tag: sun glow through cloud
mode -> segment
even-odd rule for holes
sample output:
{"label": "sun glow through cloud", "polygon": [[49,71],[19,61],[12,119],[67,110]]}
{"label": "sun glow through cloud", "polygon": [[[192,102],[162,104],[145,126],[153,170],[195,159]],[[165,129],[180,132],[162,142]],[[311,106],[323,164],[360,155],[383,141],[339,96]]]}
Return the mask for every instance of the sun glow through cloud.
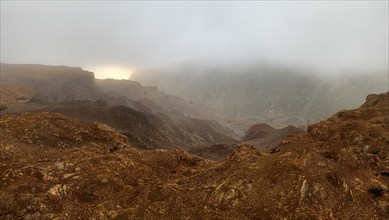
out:
{"label": "sun glow through cloud", "polygon": [[121,66],[100,66],[102,67],[86,68],[89,70],[93,72],[94,72],[95,78],[100,79],[105,79],[109,78],[116,79],[129,79],[131,75],[134,70],[130,68]]}

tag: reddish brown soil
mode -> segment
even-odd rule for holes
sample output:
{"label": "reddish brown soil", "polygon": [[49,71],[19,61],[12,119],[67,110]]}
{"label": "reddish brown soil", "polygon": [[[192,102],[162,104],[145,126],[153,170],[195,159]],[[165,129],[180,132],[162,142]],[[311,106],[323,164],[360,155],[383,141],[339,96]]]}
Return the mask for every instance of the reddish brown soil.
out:
{"label": "reddish brown soil", "polygon": [[0,88],[0,104],[5,105],[21,102],[27,102],[34,98],[36,94],[35,90],[28,86],[18,85],[1,85]]}
{"label": "reddish brown soil", "polygon": [[343,111],[322,122],[310,126],[307,134],[295,135],[287,138],[270,154],[261,153],[249,145],[242,145],[233,151],[224,162],[220,163],[205,160],[181,151],[155,150],[137,150],[126,144],[126,139],[108,127],[101,124],[87,124],[53,113],[30,113],[17,116],[0,116],[1,137],[0,144],[0,218],[5,219],[388,219],[389,211],[388,173],[389,169],[389,93],[368,96],[366,103],[356,110]]}

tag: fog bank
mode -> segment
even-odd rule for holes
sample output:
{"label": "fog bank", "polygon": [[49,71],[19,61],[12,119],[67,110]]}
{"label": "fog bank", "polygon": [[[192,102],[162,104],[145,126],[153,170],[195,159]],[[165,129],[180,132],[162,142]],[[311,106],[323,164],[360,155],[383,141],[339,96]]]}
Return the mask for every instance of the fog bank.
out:
{"label": "fog bank", "polygon": [[127,1],[105,2],[46,2],[7,2],[1,1],[1,62],[14,63],[36,63],[60,65],[80,66],[89,69],[110,67],[127,68],[130,72],[136,69],[159,65],[173,64],[193,59],[200,59],[218,62],[263,60],[310,66],[322,69],[326,72],[347,68],[364,69],[388,69],[388,1],[322,1],[232,2],[160,2],[156,1],[146,2]]}

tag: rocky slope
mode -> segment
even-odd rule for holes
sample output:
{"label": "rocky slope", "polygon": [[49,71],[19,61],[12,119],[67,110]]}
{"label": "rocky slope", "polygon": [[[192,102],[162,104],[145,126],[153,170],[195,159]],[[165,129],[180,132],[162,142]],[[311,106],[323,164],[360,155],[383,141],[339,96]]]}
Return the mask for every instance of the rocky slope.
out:
{"label": "rocky slope", "polygon": [[0,104],[7,105],[14,103],[22,102],[22,103],[31,101],[36,95],[36,94],[35,90],[28,86],[14,85],[2,85],[0,88],[1,90],[0,95],[1,93],[0,100]]}
{"label": "rocky slope", "polygon": [[130,144],[136,147],[150,149],[154,148],[177,149],[188,149],[192,147],[210,145],[222,141],[231,140],[233,139],[227,136],[228,132],[216,122],[208,120],[188,117],[170,117],[162,113],[155,114],[137,111],[126,106],[112,106],[104,102],[78,101],[70,102],[52,105],[39,109],[39,111],[45,111],[56,112],[88,122],[97,122],[104,123],[114,128],[122,134],[128,137]]}
{"label": "rocky slope", "polygon": [[262,153],[246,143],[235,149],[224,162],[219,163],[205,160],[181,151],[155,150],[137,150],[126,144],[126,139],[108,127],[100,124],[85,124],[54,113],[28,113],[16,116],[0,116],[1,137],[0,142],[0,215],[3,219],[203,219],[386,219],[389,215],[389,93],[368,96],[366,103],[357,109],[339,112],[327,120],[310,126],[307,134],[300,134],[288,137],[270,154]]}
{"label": "rocky slope", "polygon": [[303,129],[297,128],[293,126],[288,126],[280,129],[276,129],[266,124],[260,123],[251,126],[242,140],[252,145],[257,149],[265,152],[269,152],[272,148],[280,144],[285,137],[289,135],[303,133],[304,131]]}
{"label": "rocky slope", "polygon": [[290,135],[297,134],[306,132],[301,128],[297,128],[291,125],[283,128],[277,129],[270,126],[262,123],[258,123],[251,126],[248,130],[243,138],[239,140],[234,140],[225,138],[223,139],[219,139],[217,143],[209,144],[201,146],[190,147],[188,151],[190,153],[204,158],[213,160],[218,161],[223,161],[239,144],[243,142],[249,144],[257,149],[257,150],[268,153],[269,152],[281,143],[284,138]]}
{"label": "rocky slope", "polygon": [[154,148],[187,149],[194,146],[202,146],[216,143],[222,140],[229,139],[234,135],[230,130],[213,120],[209,120],[197,117],[202,116],[221,118],[219,114],[213,113],[211,110],[188,103],[179,98],[164,93],[152,88],[145,88],[138,83],[127,80],[95,80],[93,73],[78,68],[58,66],[12,64],[1,64],[1,83],[0,88],[1,104],[1,114],[15,114],[32,111],[37,112],[48,111],[61,113],[85,121],[92,122],[96,121],[108,124],[127,136],[132,145],[141,148]]}
{"label": "rocky slope", "polygon": [[35,98],[36,94],[35,90],[28,86],[18,85],[1,85],[0,88],[0,111],[4,111],[5,110],[11,105],[18,103],[24,103],[29,102]]}
{"label": "rocky slope", "polygon": [[104,92],[113,93],[117,95],[126,97],[132,100],[142,103],[147,106],[155,113],[162,112],[166,114],[179,115],[185,115],[193,117],[202,118],[219,118],[222,113],[208,108],[196,105],[192,103],[187,102],[181,98],[163,92],[159,90],[155,87],[144,87],[139,83],[135,81],[128,80],[100,79],[96,79],[96,86]]}
{"label": "rocky slope", "polygon": [[189,148],[188,152],[190,153],[201,157],[207,159],[222,162],[220,161],[224,161],[233,150],[238,147],[239,143],[238,141],[229,141],[225,142],[222,142],[214,144],[208,145]]}
{"label": "rocky slope", "polygon": [[13,104],[10,108],[3,110],[1,114],[17,114],[25,112],[56,112],[86,122],[95,122],[104,123],[112,127],[127,137],[130,144],[135,147],[145,149],[161,148],[166,149],[180,149],[187,150],[193,147],[207,146],[224,141],[234,141],[228,136],[228,132],[224,128],[214,121],[203,119],[187,117],[170,117],[162,113],[155,115],[151,113],[137,111],[129,107],[121,105],[117,106],[113,106],[103,101],[70,101],[59,103],[46,103],[34,102]]}
{"label": "rocky slope", "polygon": [[[125,97],[129,100],[132,100],[145,106],[154,114],[162,113],[172,118],[173,120],[179,118],[182,122],[186,117],[206,119],[215,121],[224,127],[224,130],[228,133],[227,135],[234,138],[240,138],[244,133],[246,120],[242,123],[229,118],[220,111],[191,103],[186,101],[181,98],[163,92],[154,87],[145,87],[136,81],[126,80],[120,80],[106,79],[104,80],[96,80],[96,85],[100,90],[113,95]],[[126,105],[132,107],[131,103]]]}

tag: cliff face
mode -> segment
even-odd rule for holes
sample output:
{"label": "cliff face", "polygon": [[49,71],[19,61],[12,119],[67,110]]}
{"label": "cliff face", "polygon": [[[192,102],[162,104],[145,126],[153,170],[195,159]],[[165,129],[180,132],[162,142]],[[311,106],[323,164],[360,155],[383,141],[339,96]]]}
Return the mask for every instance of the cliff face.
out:
{"label": "cliff face", "polygon": [[326,120],[310,126],[307,134],[299,134],[288,137],[270,154],[263,153],[246,144],[238,147],[221,163],[205,160],[181,151],[155,150],[137,150],[128,145],[123,137],[107,126],[100,124],[86,124],[54,113],[32,113],[10,116],[0,116],[0,218],[5,219],[29,218],[34,219],[59,218],[144,219],[195,219],[201,217],[205,219],[386,219],[389,215],[389,93],[368,96],[367,102],[358,109],[339,112]]}
{"label": "cliff face", "polygon": [[28,64],[6,64],[2,63],[0,67],[1,84],[10,85],[23,85],[32,87],[36,91],[38,99],[51,102],[59,102],[69,100],[95,100],[101,98],[101,94],[96,91],[94,79],[94,74],[91,72],[85,71],[80,68],[67,67],[63,66],[32,65]]}

